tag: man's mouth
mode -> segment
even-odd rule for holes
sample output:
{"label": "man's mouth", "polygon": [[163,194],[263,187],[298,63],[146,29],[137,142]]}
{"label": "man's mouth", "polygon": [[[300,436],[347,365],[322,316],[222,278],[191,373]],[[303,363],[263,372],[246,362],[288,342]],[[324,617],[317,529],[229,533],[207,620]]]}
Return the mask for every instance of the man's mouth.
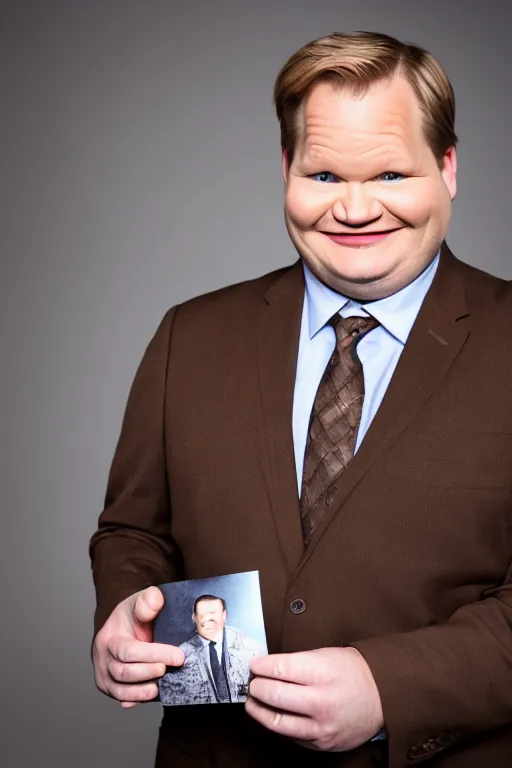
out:
{"label": "man's mouth", "polygon": [[340,245],[357,248],[368,247],[381,241],[393,233],[402,228],[400,227],[392,229],[373,232],[341,233],[321,232],[327,237],[336,243]]}

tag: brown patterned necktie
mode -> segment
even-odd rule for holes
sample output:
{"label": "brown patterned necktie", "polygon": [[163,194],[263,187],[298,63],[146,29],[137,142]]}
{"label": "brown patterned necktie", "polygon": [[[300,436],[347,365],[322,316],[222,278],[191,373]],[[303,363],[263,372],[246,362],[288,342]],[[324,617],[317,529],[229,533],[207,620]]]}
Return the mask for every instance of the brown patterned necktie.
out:
{"label": "brown patterned necktie", "polygon": [[362,366],[357,356],[356,347],[362,337],[380,324],[372,317],[355,317],[343,318],[337,314],[330,321],[336,333],[336,347],[327,365],[319,385],[313,406],[304,460],[301,498],[300,503],[304,542],[307,545],[324,516],[326,509],[332,502],[334,493],[337,489],[336,482],[353,455],[358,426],[360,422],[364,395],[364,382]]}

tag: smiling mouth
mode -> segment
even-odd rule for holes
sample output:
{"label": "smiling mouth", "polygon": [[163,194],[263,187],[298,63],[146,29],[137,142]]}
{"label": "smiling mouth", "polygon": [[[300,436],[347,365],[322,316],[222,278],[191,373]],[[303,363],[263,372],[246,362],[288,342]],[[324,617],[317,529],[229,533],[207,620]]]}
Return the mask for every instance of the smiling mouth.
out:
{"label": "smiling mouth", "polygon": [[341,233],[321,232],[327,237],[338,244],[351,247],[367,247],[381,241],[393,233],[400,230],[401,226],[393,229],[376,232]]}

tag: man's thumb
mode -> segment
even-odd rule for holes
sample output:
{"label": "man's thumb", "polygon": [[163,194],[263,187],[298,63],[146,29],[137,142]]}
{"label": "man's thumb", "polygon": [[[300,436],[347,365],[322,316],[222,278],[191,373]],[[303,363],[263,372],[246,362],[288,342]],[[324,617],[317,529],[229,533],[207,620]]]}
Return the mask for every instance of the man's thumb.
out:
{"label": "man's thumb", "polygon": [[135,600],[133,612],[135,620],[141,623],[149,623],[155,619],[164,604],[164,598],[162,593],[156,586],[150,586],[138,594]]}

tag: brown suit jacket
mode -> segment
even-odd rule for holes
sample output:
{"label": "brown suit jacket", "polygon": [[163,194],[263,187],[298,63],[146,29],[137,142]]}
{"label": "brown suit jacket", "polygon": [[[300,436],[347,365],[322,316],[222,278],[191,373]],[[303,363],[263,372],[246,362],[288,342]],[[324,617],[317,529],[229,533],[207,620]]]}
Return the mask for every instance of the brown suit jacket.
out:
{"label": "brown suit jacket", "polygon": [[[326,754],[306,751],[260,727],[244,714],[243,706],[172,708],[165,712],[158,749],[157,766],[278,766],[303,757],[312,765],[366,768],[376,765],[412,766],[426,760],[435,768],[508,768],[512,763],[512,291],[509,284],[457,261],[444,244],[439,268],[408,339],[380,409],[343,478],[328,518],[305,551],[302,540],[292,443],[292,401],[304,286],[301,264],[194,299],[169,310],[149,346],[135,378],[109,480],[106,502],[91,548],[98,603],[95,623],[98,630],[119,601],[145,586],[183,578],[198,578],[259,569],[269,652],[285,652],[352,644],[365,656],[380,690],[389,740],[348,753]],[[289,607],[296,597],[305,600],[306,610],[298,616]]]}

